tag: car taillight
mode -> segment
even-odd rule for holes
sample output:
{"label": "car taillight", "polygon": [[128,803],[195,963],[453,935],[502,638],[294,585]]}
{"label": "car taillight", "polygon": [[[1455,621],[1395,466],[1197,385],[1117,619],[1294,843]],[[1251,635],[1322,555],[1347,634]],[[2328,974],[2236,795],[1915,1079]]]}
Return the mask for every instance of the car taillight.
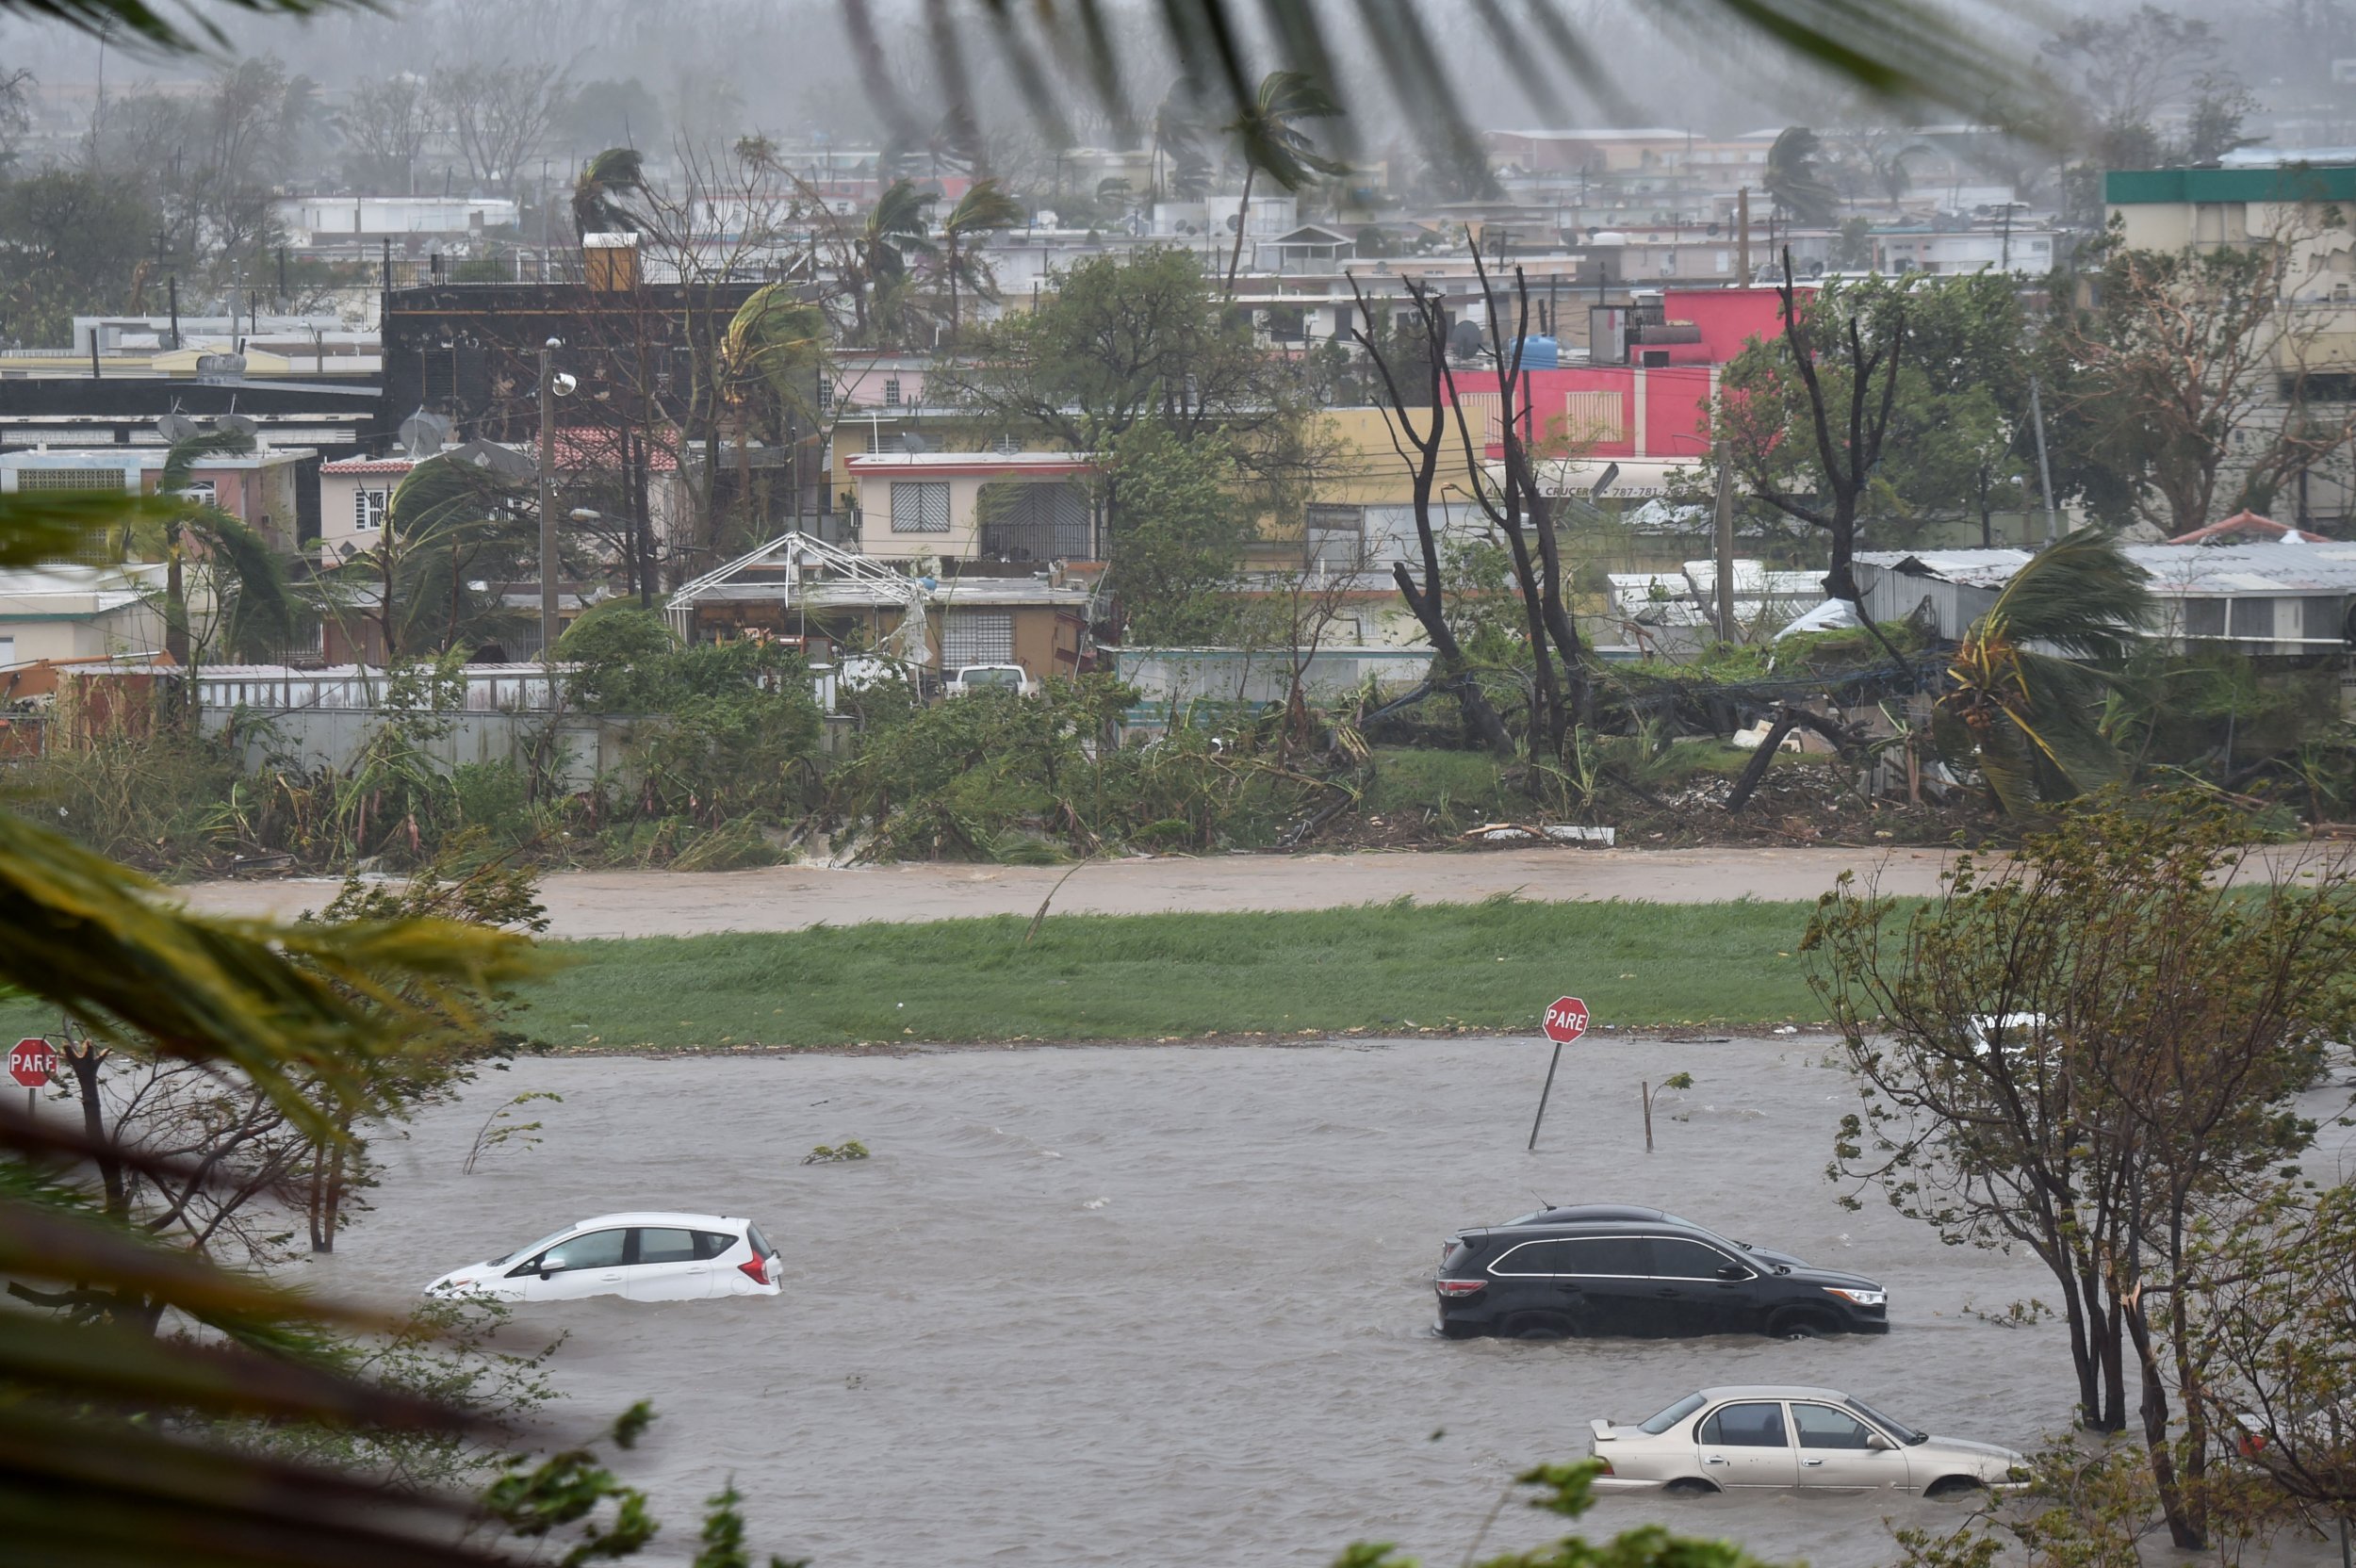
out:
{"label": "car taillight", "polygon": [[766,1259],[757,1255],[750,1260],[738,1266],[741,1271],[749,1277],[754,1282],[764,1286],[771,1282],[766,1268]]}
{"label": "car taillight", "polygon": [[1482,1279],[1442,1279],[1435,1282],[1437,1292],[1444,1297],[1470,1297],[1485,1289],[1486,1281]]}

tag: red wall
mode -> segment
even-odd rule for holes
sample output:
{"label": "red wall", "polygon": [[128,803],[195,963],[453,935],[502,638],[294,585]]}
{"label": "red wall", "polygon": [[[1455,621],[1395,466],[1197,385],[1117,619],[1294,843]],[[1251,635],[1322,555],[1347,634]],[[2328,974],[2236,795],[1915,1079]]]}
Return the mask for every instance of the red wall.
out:
{"label": "red wall", "polygon": [[[1516,401],[1525,433],[1534,443],[1564,417],[1569,394],[1601,391],[1617,392],[1620,401],[1620,440],[1595,440],[1591,449],[1595,455],[1606,457],[1692,458],[1707,449],[1705,410],[1710,390],[1711,367],[1704,365],[1648,368],[1624,366],[1602,366],[1524,372]],[[1454,377],[1463,394],[1495,393],[1497,379],[1493,372],[1457,371]],[[1636,402],[1640,395],[1645,403],[1640,448]],[[1486,455],[1501,457],[1501,446],[1492,444]]]}
{"label": "red wall", "polygon": [[1725,364],[1740,353],[1750,337],[1771,339],[1782,332],[1779,294],[1773,288],[1742,287],[1712,290],[1668,291],[1663,294],[1664,317],[1670,320],[1693,321],[1700,331],[1704,363]]}

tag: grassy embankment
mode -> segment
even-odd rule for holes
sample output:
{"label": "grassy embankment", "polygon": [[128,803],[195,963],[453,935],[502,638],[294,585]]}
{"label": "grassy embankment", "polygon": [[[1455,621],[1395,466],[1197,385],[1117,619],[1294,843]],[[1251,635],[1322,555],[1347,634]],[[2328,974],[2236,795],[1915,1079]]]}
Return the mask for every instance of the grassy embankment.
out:
{"label": "grassy embankment", "polygon": [[1050,917],[1026,948],[1022,917],[821,928],[797,932],[553,943],[570,964],[530,992],[518,1023],[538,1038],[570,1049],[819,1047],[886,1041],[1136,1040],[1222,1035],[1530,1029],[1556,995],[1581,995],[1601,1025],[1760,1024],[1822,1019],[1796,952],[1811,906],[1744,901],[1710,905],[1518,902],[1500,898],[1475,905],[1392,905],[1303,912]]}

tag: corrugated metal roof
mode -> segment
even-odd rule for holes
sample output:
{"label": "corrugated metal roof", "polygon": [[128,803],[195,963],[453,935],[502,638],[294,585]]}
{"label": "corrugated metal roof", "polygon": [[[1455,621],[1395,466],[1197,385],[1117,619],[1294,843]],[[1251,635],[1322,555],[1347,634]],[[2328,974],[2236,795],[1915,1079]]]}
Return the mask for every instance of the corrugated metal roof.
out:
{"label": "corrugated metal roof", "polygon": [[[2148,574],[2150,592],[2161,597],[2230,596],[2239,595],[2280,596],[2356,593],[2356,543],[2183,547],[2166,546],[2126,546],[2124,554]],[[1857,552],[1857,562],[1890,571],[1974,587],[2000,588],[2032,559],[2031,551],[2000,548]]]}

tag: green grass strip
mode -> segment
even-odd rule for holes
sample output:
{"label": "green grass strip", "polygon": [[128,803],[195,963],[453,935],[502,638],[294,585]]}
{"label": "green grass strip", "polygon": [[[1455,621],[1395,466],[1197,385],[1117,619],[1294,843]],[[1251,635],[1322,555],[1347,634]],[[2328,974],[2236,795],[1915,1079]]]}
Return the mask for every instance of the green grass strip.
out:
{"label": "green grass strip", "polygon": [[557,1047],[598,1050],[838,1046],[889,1041],[1129,1040],[1222,1035],[1530,1029],[1558,994],[1582,996],[1599,1025],[1758,1024],[1822,1018],[1796,954],[1812,905],[1742,901],[1707,905],[1523,902],[1501,897],[1472,905],[1388,904],[1316,911],[1051,917],[1026,948],[1023,917],[551,944],[571,963],[528,991],[519,1027]]}

